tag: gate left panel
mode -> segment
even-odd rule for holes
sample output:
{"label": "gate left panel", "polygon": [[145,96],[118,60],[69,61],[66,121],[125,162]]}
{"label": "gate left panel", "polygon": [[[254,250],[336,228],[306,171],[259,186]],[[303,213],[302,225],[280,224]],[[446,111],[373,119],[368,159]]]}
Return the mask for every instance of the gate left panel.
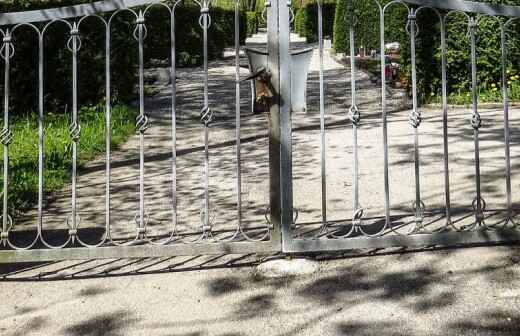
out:
{"label": "gate left panel", "polygon": [[0,59],[2,106],[1,157],[0,262],[27,262],[66,259],[121,258],[183,255],[266,253],[280,251],[280,230],[269,217],[269,150],[267,113],[252,113],[253,88],[247,80],[250,70],[243,50],[246,42],[245,16],[239,0],[213,7],[208,0],[192,1],[125,0],[96,2],[91,4],[35,11],[0,14]]}

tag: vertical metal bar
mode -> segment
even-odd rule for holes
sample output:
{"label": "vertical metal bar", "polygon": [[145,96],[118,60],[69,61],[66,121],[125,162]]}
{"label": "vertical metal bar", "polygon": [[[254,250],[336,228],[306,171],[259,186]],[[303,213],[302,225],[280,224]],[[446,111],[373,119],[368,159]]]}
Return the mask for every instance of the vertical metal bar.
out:
{"label": "vertical metal bar", "polygon": [[410,13],[408,17],[408,23],[410,39],[411,66],[412,86],[412,111],[410,117],[410,122],[413,127],[414,135],[414,161],[415,183],[415,203],[414,207],[415,215],[415,230],[418,230],[422,224],[422,205],[420,187],[420,167],[419,144],[419,137],[418,128],[421,122],[421,115],[418,110],[417,89],[416,55],[416,47],[415,43],[416,35],[416,14],[415,9],[410,9]]}
{"label": "vertical metal bar", "polygon": [[357,105],[356,69],[355,50],[355,27],[354,23],[355,17],[353,12],[354,10],[352,0],[349,1],[350,6],[349,19],[349,38],[350,60],[351,104],[349,114],[350,119],[352,123],[353,135],[353,184],[354,188],[353,193],[353,217],[354,219],[360,207],[359,202],[359,169],[358,146],[358,128],[360,117]]}
{"label": "vertical metal bar", "polygon": [[242,192],[241,183],[241,129],[240,90],[240,24],[239,19],[240,9],[239,7],[240,1],[236,0],[235,5],[234,21],[235,25],[234,27],[235,57],[235,96],[236,140],[236,188],[237,196],[237,224],[240,229],[242,223],[242,203],[241,190]]}
{"label": "vertical metal bar", "polygon": [[290,42],[290,23],[289,16],[290,2],[285,2],[282,0],[278,7],[279,19],[279,40],[278,38],[279,50],[280,108],[280,175],[281,179],[280,183],[281,201],[281,217],[282,233],[289,237],[291,233],[291,227],[293,223],[293,197],[292,150],[291,87],[291,65]]}
{"label": "vertical metal bar", "polygon": [[511,183],[511,171],[510,148],[509,112],[509,100],[507,84],[507,77],[506,73],[507,61],[506,38],[505,26],[501,23],[500,29],[501,41],[501,67],[503,104],[504,122],[504,133],[505,155],[506,188],[507,208],[507,213],[509,219],[512,215],[512,206]]}
{"label": "vertical metal bar", "polygon": [[12,46],[11,43],[11,34],[9,30],[7,30],[4,37],[3,56],[5,64],[4,75],[4,119],[2,135],[3,153],[3,206],[2,229],[2,238],[7,238],[9,221],[8,218],[8,198],[9,176],[9,140],[11,136],[9,127],[9,106],[10,84],[10,55]]}
{"label": "vertical metal bar", "polygon": [[[284,242],[290,239],[290,227],[282,229],[281,206],[281,163],[280,152],[281,148],[280,107],[281,100],[280,95],[280,78],[279,65],[280,61],[279,30],[279,0],[269,0],[264,3],[267,10],[267,30],[268,38],[267,42],[268,56],[268,70],[271,77],[271,84],[273,88],[274,97],[270,105],[269,118],[269,173],[270,195],[270,221],[273,226],[273,233],[271,239]],[[283,235],[280,229],[284,230]]]}
{"label": "vertical metal bar", "polygon": [[324,86],[323,65],[323,26],[322,9],[321,0],[317,0],[318,14],[318,29],[319,51],[319,78],[320,120],[320,132],[321,154],[321,197],[322,203],[321,205],[322,209],[322,226],[326,228],[327,222],[327,196],[326,173],[326,141],[325,118]]}
{"label": "vertical metal bar", "polygon": [[77,93],[78,87],[77,59],[78,49],[78,29],[75,22],[71,32],[72,54],[72,104],[72,125],[71,129],[72,147],[72,202],[72,225],[70,233],[72,233],[72,239],[75,240],[75,231],[77,227],[77,163],[78,147],[79,133]]}
{"label": "vertical metal bar", "polygon": [[445,28],[446,20],[445,22],[446,16],[442,14],[440,22],[441,44],[441,60],[442,94],[443,125],[443,143],[444,155],[443,159],[444,163],[445,196],[446,216],[446,223],[451,223],[451,206],[450,195],[449,172],[449,163],[448,140],[448,107],[447,84],[447,71],[446,48],[446,26]]}
{"label": "vertical metal bar", "polygon": [[208,31],[209,5],[208,0],[205,0],[203,4],[203,8],[201,9],[203,34],[203,69],[204,73],[203,110],[205,113],[209,113],[207,121],[204,124],[204,215],[203,232],[207,233],[211,230],[210,223],[210,219],[209,180],[209,124],[211,117],[211,113],[209,110],[208,89],[209,85],[208,78]]}
{"label": "vertical metal bar", "polygon": [[171,87],[171,110],[172,154],[172,203],[173,208],[172,219],[172,227],[175,232],[177,225],[177,143],[176,120],[176,94],[177,90],[176,83],[176,63],[175,50],[176,46],[175,31],[175,8],[173,8],[171,12],[171,71],[170,75]]}
{"label": "vertical metal bar", "polygon": [[475,219],[475,224],[481,224],[483,219],[482,216],[483,207],[481,195],[480,165],[479,146],[479,129],[481,125],[481,119],[478,110],[478,98],[476,54],[476,34],[477,22],[475,18],[470,18],[469,23],[469,30],[471,46],[471,69],[472,91],[472,118],[471,123],[474,130],[473,134],[474,142],[475,168],[475,177],[476,197],[474,201]]}
{"label": "vertical metal bar", "polygon": [[144,29],[145,19],[143,13],[140,12],[137,24],[138,34],[138,46],[139,68],[139,117],[141,122],[139,131],[139,223],[138,232],[141,237],[145,231],[145,208],[144,189],[145,167],[144,144],[144,135],[146,128],[147,115],[145,115],[144,102]]}
{"label": "vertical metal bar", "polygon": [[385,45],[385,31],[384,33],[385,24],[384,11],[380,9],[380,40],[381,74],[381,96],[383,143],[384,163],[384,178],[385,200],[385,222],[388,227],[391,223],[390,217],[389,174],[388,147],[387,115],[386,98],[386,68]]}
{"label": "vertical metal bar", "polygon": [[105,218],[106,232],[107,238],[111,236],[110,228],[111,222],[111,160],[111,141],[112,135],[111,112],[111,56],[110,58],[111,44],[110,25],[108,25],[106,29],[105,44],[105,71],[106,89],[105,96],[106,94],[105,111],[105,146],[106,150],[105,163]]}
{"label": "vertical metal bar", "polygon": [[43,66],[44,60],[44,51],[43,34],[39,34],[38,41],[39,39],[39,51],[38,70],[39,78],[38,99],[39,103],[38,126],[38,216],[37,225],[38,234],[41,235],[43,226],[43,211],[44,165],[44,70]]}

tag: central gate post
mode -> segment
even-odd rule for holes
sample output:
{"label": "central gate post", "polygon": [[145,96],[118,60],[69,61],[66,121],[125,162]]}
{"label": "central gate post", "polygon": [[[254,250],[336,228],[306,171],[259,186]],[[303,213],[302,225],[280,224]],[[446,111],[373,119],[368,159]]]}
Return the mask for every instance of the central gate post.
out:
{"label": "central gate post", "polygon": [[273,239],[282,242],[283,251],[283,237],[289,237],[293,220],[292,169],[292,145],[291,104],[291,70],[289,13],[290,7],[290,0],[266,0],[268,38],[267,44],[268,58],[268,70],[270,74],[273,93],[269,114],[269,143],[270,177],[270,216],[273,227]]}

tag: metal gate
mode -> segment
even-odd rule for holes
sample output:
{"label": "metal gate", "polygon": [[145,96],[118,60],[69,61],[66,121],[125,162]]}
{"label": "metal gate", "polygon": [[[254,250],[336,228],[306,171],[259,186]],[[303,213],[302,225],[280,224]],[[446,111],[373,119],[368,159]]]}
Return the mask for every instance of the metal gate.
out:
{"label": "metal gate", "polygon": [[[350,219],[331,219],[327,214],[331,174],[327,171],[327,114],[322,3],[318,1],[317,21],[319,29],[317,46],[319,67],[318,103],[319,107],[319,173],[321,198],[318,221],[297,221],[293,187],[293,144],[297,145],[293,123],[297,115],[291,109],[291,58],[290,27],[293,17],[290,0],[265,1],[269,84],[268,143],[268,201],[263,205],[255,204],[253,224],[243,222],[243,200],[244,166],[241,117],[241,83],[246,77],[241,72],[239,1],[234,2],[234,101],[227,106],[233,113],[233,164],[222,163],[232,175],[234,199],[231,203],[212,199],[212,190],[219,187],[212,179],[212,158],[219,155],[212,150],[211,136],[216,120],[210,97],[212,93],[208,51],[212,9],[208,0],[195,1],[200,8],[199,26],[201,30],[202,72],[198,130],[203,139],[201,150],[200,211],[189,210],[190,220],[198,222],[188,230],[181,230],[179,223],[179,200],[190,203],[197,201],[179,193],[178,184],[193,173],[178,170],[179,134],[188,136],[195,131],[178,122],[182,112],[178,105],[176,48],[176,9],[180,1],[168,3],[157,0],[119,0],[28,12],[0,14],[0,23],[3,41],[1,52],[4,63],[4,124],[1,136],[3,147],[3,201],[0,262],[183,255],[280,252],[291,253],[399,246],[424,246],[513,241],[520,240],[513,197],[514,193],[507,81],[507,29],[520,15],[520,8],[453,0],[399,0],[382,3],[372,0],[378,22],[380,29],[380,106],[375,131],[380,143],[381,156],[372,159],[382,168],[382,181],[365,185],[360,181],[364,166],[359,166],[363,152],[361,133],[365,130],[363,111],[358,99],[359,83],[355,50],[355,0],[349,5],[350,63],[350,92],[345,92],[351,103],[342,113],[347,117],[351,140],[341,142],[350,146],[353,154],[342,156],[352,173],[351,196],[334,201],[352,204]],[[38,201],[34,222],[17,223],[9,209],[9,180],[16,171],[11,171],[9,149],[13,136],[9,114],[17,106],[10,106],[10,65],[16,56],[16,32],[22,29],[32,30],[36,37],[38,80],[34,87],[38,92]],[[86,239],[93,229],[84,225],[78,183],[82,173],[78,167],[81,132],[81,113],[78,100],[81,79],[77,68],[82,46],[82,23],[91,19],[99,21],[104,29],[106,98],[103,113],[106,129],[102,206],[86,209],[100,212],[103,219],[95,229],[102,232],[96,242]],[[114,198],[126,189],[113,191],[114,152],[111,139],[112,89],[111,51],[113,18],[124,13],[132,17],[132,34],[136,41],[138,106],[136,150],[131,159],[136,163],[135,185],[138,190],[128,203],[135,202],[135,209],[125,209],[125,201],[116,204],[124,218],[130,218],[130,233],[116,238],[118,219],[114,220]],[[71,173],[69,206],[66,215],[45,214],[45,122],[49,111],[45,111],[45,36],[53,25],[64,25],[68,31],[66,46],[70,54],[71,70],[71,114],[70,127]],[[405,30],[410,38],[412,110],[409,114],[409,129],[412,133],[413,175],[404,177],[413,182],[412,207],[392,213],[392,160],[388,140],[389,110],[387,106],[387,59],[385,51],[385,22],[389,9],[401,5],[408,13]],[[488,209],[481,187],[481,132],[487,125],[483,123],[478,104],[477,31],[480,18],[485,16],[496,18],[499,27],[502,73],[501,89],[503,97],[503,144],[504,160],[496,163],[504,171],[505,207],[501,209]],[[446,21],[452,14],[466,17],[471,55],[472,106],[465,127],[472,132],[473,162],[465,168],[473,170],[470,209],[453,207],[451,197],[454,191],[451,186],[449,116],[446,53]],[[147,144],[157,140],[148,133],[151,126],[145,98],[145,42],[151,33],[147,28],[147,15],[151,8],[160,8],[168,13],[170,30],[169,66],[170,88],[168,113],[170,152],[161,154],[169,160],[166,205],[167,210],[157,208],[149,202],[155,190],[148,190]],[[442,101],[437,111],[440,122],[443,206],[431,210],[423,195],[426,176],[420,173],[426,158],[420,155],[420,131],[425,123],[418,100],[416,59],[417,15],[425,10],[435,14],[440,24]],[[382,213],[374,216],[361,205],[361,192],[366,187],[381,199]],[[227,212],[230,218],[217,225],[215,219],[217,211]],[[155,224],[154,213],[167,213],[167,218]],[[61,222],[58,226],[46,224],[50,217]],[[65,237],[55,243],[49,233]],[[32,232],[31,238],[22,237]]]}
{"label": "metal gate", "polygon": [[[282,185],[282,235],[284,252],[335,251],[346,249],[395,247],[399,246],[416,247],[514,241],[520,238],[513,199],[514,191],[512,181],[511,148],[512,144],[509,121],[507,37],[508,31],[520,15],[520,7],[491,5],[477,2],[453,0],[416,0],[370,1],[376,14],[374,22],[356,22],[355,9],[361,2],[348,1],[346,24],[349,32],[350,46],[350,104],[343,112],[350,118],[351,140],[346,140],[352,148],[351,156],[344,155],[352,169],[351,195],[344,202],[352,202],[350,220],[332,220],[327,216],[330,194],[326,189],[332,186],[326,181],[332,177],[327,171],[327,144],[326,115],[331,112],[325,108],[323,58],[322,9],[318,6],[320,65],[320,162],[321,197],[320,218],[316,221],[298,225],[292,223],[293,192],[290,185]],[[488,179],[486,187],[503,183],[499,197],[504,201],[502,208],[487,207],[483,184],[485,176],[481,168],[483,131],[493,125],[480,114],[479,101],[477,41],[479,24],[485,19],[494,20],[498,45],[501,51],[501,82],[495,87],[502,92],[501,121],[500,125],[502,141],[497,149],[504,153],[503,159],[492,162],[503,174],[503,181]],[[473,171],[471,178],[472,190],[464,191],[465,206],[455,206],[452,195],[460,184],[454,183],[454,172],[449,159],[457,156],[458,139],[454,147],[450,140],[455,135],[448,130],[452,119],[448,103],[447,38],[447,22],[453,17],[465,23],[470,54],[469,75],[472,102],[464,118],[463,128],[470,133],[473,157],[465,167],[465,171]],[[391,10],[397,7],[407,12],[407,18],[404,27],[409,39],[412,105],[407,115],[409,161],[411,168],[408,174],[392,174],[393,167],[389,141],[389,127],[395,120],[388,107],[387,67],[389,62],[386,50],[385,35],[389,31],[384,22],[392,15]],[[368,126],[363,124],[363,114],[359,106],[355,38],[357,25],[379,25],[381,102],[377,136],[380,140],[381,155],[365,161],[364,168],[371,172],[370,165],[381,165],[383,179],[374,187],[367,177],[364,184],[360,182],[363,171],[359,166],[363,141],[358,134]],[[419,106],[418,91],[416,45],[419,29],[419,16],[434,16],[440,32],[440,79],[442,86],[440,106],[434,108],[434,117],[425,118],[423,108]],[[421,130],[435,117],[440,121],[424,134],[436,132],[442,140],[437,144],[441,150],[436,159],[442,164],[442,181],[437,187],[441,186],[442,205],[429,205],[424,195],[429,191],[424,186],[433,173],[425,174],[426,164],[432,160],[423,154]],[[290,175],[292,161],[290,120],[282,120],[282,168],[287,173],[285,181],[294,181]],[[361,206],[361,192],[364,188],[372,190],[370,195],[365,194],[365,202],[374,203],[371,198],[379,197],[382,204],[380,214],[367,215],[371,208]],[[409,205],[394,206],[392,198],[408,180],[412,186],[404,198],[409,198]],[[289,28],[286,10],[280,9],[280,30],[286,32]]]}

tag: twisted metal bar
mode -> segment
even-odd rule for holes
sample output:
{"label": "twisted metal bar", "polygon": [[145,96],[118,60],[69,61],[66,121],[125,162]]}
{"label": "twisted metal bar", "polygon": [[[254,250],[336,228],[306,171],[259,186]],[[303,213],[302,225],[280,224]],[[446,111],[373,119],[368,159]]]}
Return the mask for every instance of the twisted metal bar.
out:
{"label": "twisted metal bar", "polygon": [[412,75],[412,102],[413,106],[409,118],[410,124],[412,125],[414,134],[414,163],[415,185],[415,199],[413,208],[415,216],[415,225],[414,232],[418,231],[422,225],[424,217],[424,203],[421,199],[420,176],[420,164],[419,141],[419,136],[418,127],[420,126],[422,119],[421,113],[418,109],[417,86],[416,52],[416,32],[417,34],[416,9],[411,8],[408,15],[407,28],[410,38],[411,69]]}
{"label": "twisted metal bar", "polygon": [[469,36],[471,47],[471,70],[472,92],[472,106],[471,125],[473,129],[475,168],[475,186],[476,196],[473,202],[475,221],[472,225],[469,225],[463,229],[471,230],[478,226],[484,225],[483,209],[482,206],[485,203],[481,195],[480,160],[479,145],[479,129],[482,123],[480,115],[478,112],[478,95],[477,72],[476,39],[476,32],[478,25],[478,20],[474,17],[470,17],[468,22]]}
{"label": "twisted metal bar", "polygon": [[317,1],[318,15],[318,31],[319,53],[319,102],[320,124],[320,143],[321,155],[320,159],[321,169],[321,200],[322,222],[322,230],[327,229],[327,195],[326,172],[326,140],[325,117],[325,108],[324,85],[324,56],[323,33],[323,22],[322,5],[321,0]]}
{"label": "twisted metal bar", "polygon": [[513,213],[512,198],[511,173],[511,168],[510,145],[511,141],[509,119],[509,94],[507,86],[507,75],[506,71],[507,61],[506,34],[506,29],[511,20],[509,20],[504,25],[501,21],[500,27],[501,47],[501,78],[503,102],[504,133],[505,166],[506,180],[506,190],[507,212],[507,219],[505,226],[510,223],[516,226],[517,224],[514,219],[515,214]]}
{"label": "twisted metal bar", "polygon": [[209,125],[214,117],[211,110],[209,107],[209,102],[208,57],[208,29],[211,22],[209,11],[209,0],[204,0],[200,3],[201,11],[201,15],[199,19],[199,23],[203,30],[203,68],[204,76],[203,107],[201,111],[201,121],[204,126],[204,171],[203,175],[204,181],[204,206],[202,211],[203,215],[202,222],[202,227],[203,239],[211,237],[210,203],[209,190],[209,138]]}
{"label": "twisted metal bar", "polygon": [[143,12],[140,10],[136,22],[138,46],[139,74],[139,116],[136,125],[139,131],[139,210],[139,219],[137,231],[137,236],[141,239],[145,239],[146,224],[147,226],[145,203],[145,197],[144,193],[145,189],[144,181],[145,177],[145,157],[144,150],[145,143],[144,134],[148,126],[148,118],[145,114],[145,108],[144,101],[145,97],[144,90],[144,40],[146,32],[145,20]]}
{"label": "twisted metal bar", "polygon": [[[70,227],[69,236],[71,239],[72,243],[75,243],[76,234],[78,226],[77,199],[77,180],[78,140],[79,142],[81,128],[78,119],[78,52],[80,48],[79,30],[75,21],[70,32],[71,39],[69,39],[68,47],[72,54],[72,95],[73,93],[72,101],[72,124],[70,127],[70,134],[72,141],[72,188],[71,211],[72,223]],[[68,218],[66,219],[68,226]]]}
{"label": "twisted metal bar", "polygon": [[350,52],[351,98],[351,105],[349,109],[349,118],[352,122],[353,136],[353,182],[354,188],[353,192],[352,225],[352,229],[356,232],[364,233],[361,228],[364,210],[360,205],[359,196],[359,167],[358,128],[360,123],[361,117],[357,104],[357,84],[355,52],[355,18],[352,0],[349,3],[349,40],[350,44],[349,48]]}
{"label": "twisted metal bar", "polygon": [[12,142],[13,138],[13,134],[11,130],[7,128],[3,128],[0,134],[0,142],[5,146],[9,146]]}
{"label": "twisted metal bar", "polygon": [[12,53],[11,50],[15,50],[11,46],[12,40],[10,31],[8,29],[4,34],[2,50],[2,57],[4,61],[4,121],[3,130],[1,134],[1,138],[3,146],[3,188],[2,192],[3,196],[2,223],[1,238],[4,245],[6,245],[10,228],[12,225],[12,219],[10,220],[10,216],[8,212],[9,178],[9,145],[12,140],[12,134],[10,130],[9,118],[10,74],[10,61]]}

